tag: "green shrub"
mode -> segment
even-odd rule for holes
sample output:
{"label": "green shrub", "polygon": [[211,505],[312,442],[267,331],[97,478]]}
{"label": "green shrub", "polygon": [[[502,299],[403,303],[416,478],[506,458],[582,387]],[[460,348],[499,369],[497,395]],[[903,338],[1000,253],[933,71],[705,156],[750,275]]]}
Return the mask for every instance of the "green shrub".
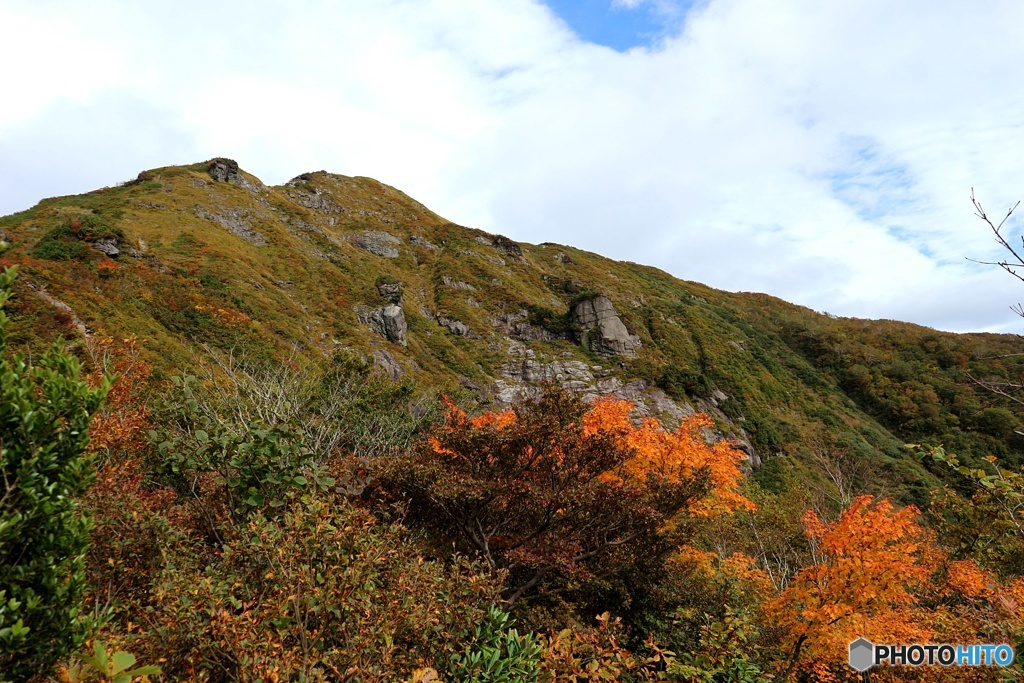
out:
{"label": "green shrub", "polygon": [[210,273],[200,273],[197,278],[202,286],[205,288],[214,290],[218,292],[229,292],[228,287],[216,276]]}
{"label": "green shrub", "polygon": [[[21,355],[0,361],[0,477],[5,483],[5,492],[0,498],[0,675],[22,680],[48,671],[58,659],[82,644],[93,620],[82,611],[81,600],[85,585],[85,554],[90,524],[80,511],[77,497],[89,488],[94,476],[92,458],[87,452],[89,419],[101,402],[109,386],[109,380],[92,390],[82,381],[78,361],[56,345],[33,364]],[[10,267],[0,275],[0,348],[9,321],[1,308],[9,297],[16,270]]]}
{"label": "green shrub", "polygon": [[662,373],[656,378],[656,385],[661,388],[670,396],[678,400],[685,400],[691,396],[701,397],[705,398],[710,396],[713,389],[710,381],[704,373],[675,365],[666,365]]}
{"label": "green shrub", "polygon": [[[210,491],[205,492],[209,503],[223,505],[233,524],[242,523],[255,510],[281,508],[295,494],[331,486],[335,483],[320,465],[313,461],[312,454],[303,444],[301,434],[289,423],[266,426],[255,422],[243,430],[200,413],[194,391],[195,377],[172,377],[180,393],[177,404],[170,409],[176,413],[176,421],[150,432],[150,438],[157,446],[159,458],[155,465],[156,472],[170,478],[182,494],[194,493],[195,482],[209,474]],[[222,536],[214,523],[210,529],[217,538]],[[203,515],[212,521],[211,513]]]}
{"label": "green shrub", "polygon": [[85,245],[78,241],[67,226],[63,225],[50,230],[43,236],[30,254],[36,258],[56,261],[73,260],[81,260],[87,252]]}
{"label": "green shrub", "polygon": [[452,655],[448,669],[448,680],[470,683],[528,683],[537,680],[540,657],[542,649],[535,635],[531,633],[520,635],[517,630],[512,628],[509,615],[496,606],[492,606],[483,622],[474,628],[471,642],[461,654]]}
{"label": "green shrub", "polygon": [[[182,493],[188,493],[196,474],[214,473],[214,484],[226,486],[222,500],[228,503],[236,516],[245,517],[246,500],[269,502],[282,500],[292,488],[304,490],[318,481],[327,482],[322,469],[343,452],[359,469],[365,470],[371,461],[407,448],[421,430],[439,419],[439,401],[419,393],[409,380],[395,381],[359,359],[339,353],[327,367],[301,363],[276,363],[238,351],[231,355],[214,353],[214,362],[197,367],[199,377],[171,377],[175,388],[154,407],[159,428],[150,435],[161,451],[155,470]],[[360,493],[365,482],[365,473],[347,472],[341,484],[353,493]]]}
{"label": "green shrub", "polygon": [[110,654],[102,643],[97,640],[94,644],[93,654],[79,654],[81,661],[71,664],[61,678],[69,683],[83,683],[97,677],[101,680],[113,683],[131,683],[137,679],[148,681],[148,676],[162,674],[162,668],[152,665],[134,668],[137,660],[134,655],[125,651],[116,651]]}
{"label": "green shrub", "polygon": [[749,615],[726,606],[724,620],[707,619],[700,632],[700,643],[695,651],[682,654],[668,666],[668,680],[690,683],[766,683],[774,679],[764,672],[756,660],[761,653],[758,645],[759,629],[753,618]]}
{"label": "green shrub", "polygon": [[559,314],[548,308],[533,304],[526,304],[525,306],[529,313],[528,322],[532,325],[546,330],[557,335],[567,335],[570,331],[569,313],[563,314]]}
{"label": "green shrub", "polygon": [[306,502],[293,501],[277,519],[256,513],[213,563],[207,564],[202,551],[180,546],[168,555],[168,566],[153,592],[153,611],[147,622],[156,626],[146,639],[151,649],[143,654],[149,660],[162,661],[164,672],[174,680],[358,680],[364,683],[404,680],[415,669],[425,665],[438,668],[467,642],[473,625],[485,620],[487,606],[497,600],[495,584],[462,558],[448,563],[425,560],[400,526],[381,526],[369,514],[340,499],[322,495]]}
{"label": "green shrub", "polygon": [[64,222],[45,233],[31,253],[34,258],[58,261],[69,260],[83,260],[88,252],[86,244],[102,239],[124,239],[124,233],[119,228],[111,227],[102,215],[87,213],[67,218]]}

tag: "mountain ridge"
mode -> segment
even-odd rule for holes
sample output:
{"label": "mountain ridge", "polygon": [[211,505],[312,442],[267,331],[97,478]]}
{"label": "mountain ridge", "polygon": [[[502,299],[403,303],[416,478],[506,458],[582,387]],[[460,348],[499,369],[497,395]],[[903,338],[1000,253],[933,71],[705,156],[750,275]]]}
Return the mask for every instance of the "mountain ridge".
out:
{"label": "mountain ridge", "polygon": [[279,186],[268,186],[227,159],[148,170],[121,186],[44,200],[30,209],[0,219],[0,239],[10,243],[0,262],[21,267],[10,342],[25,349],[39,348],[59,335],[75,338],[84,357],[91,336],[139,337],[160,378],[187,371],[204,354],[240,349],[265,360],[300,357],[311,363],[344,352],[373,362],[393,378],[464,395],[482,405],[504,405],[533,394],[548,380],[587,394],[611,394],[632,400],[641,412],[670,422],[695,409],[713,414],[718,431],[743,445],[756,476],[771,485],[784,486],[788,467],[803,468],[821,432],[895,480],[907,500],[918,502],[936,477],[901,447],[907,440],[941,442],[957,448],[968,462],[994,452],[1009,463],[1024,462],[1020,422],[1006,401],[970,385],[968,377],[1015,377],[1017,359],[986,357],[1021,352],[1022,340],[1010,334],[941,332],[910,323],[831,317],[762,293],[729,293],[680,279],[651,266],[617,261],[566,245],[525,243],[450,222],[399,190],[372,179],[318,172],[304,173]]}

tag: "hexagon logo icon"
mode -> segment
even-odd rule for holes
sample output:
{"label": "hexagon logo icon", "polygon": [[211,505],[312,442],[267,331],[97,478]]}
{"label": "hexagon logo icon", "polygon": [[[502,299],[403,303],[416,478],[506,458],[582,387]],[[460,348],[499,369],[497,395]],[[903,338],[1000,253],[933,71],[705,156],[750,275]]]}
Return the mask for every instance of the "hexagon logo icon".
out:
{"label": "hexagon logo icon", "polygon": [[872,667],[873,663],[874,646],[871,642],[862,637],[850,643],[848,660],[851,667],[859,672],[863,672]]}

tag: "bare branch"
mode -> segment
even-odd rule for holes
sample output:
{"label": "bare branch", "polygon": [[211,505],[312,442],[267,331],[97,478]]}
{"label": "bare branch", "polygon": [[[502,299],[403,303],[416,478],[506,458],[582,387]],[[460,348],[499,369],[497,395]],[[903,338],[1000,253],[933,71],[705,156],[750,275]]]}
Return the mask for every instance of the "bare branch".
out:
{"label": "bare branch", "polygon": [[[972,187],[970,198],[975,210],[975,215],[987,224],[992,231],[997,242],[1012,255],[1014,261],[998,261],[992,262],[967,259],[974,262],[987,265],[997,265],[1016,278],[1024,282],[1024,276],[1016,271],[1017,268],[1024,268],[1024,257],[1020,256],[1024,249],[1024,236],[1022,242],[1021,252],[1011,245],[1002,232],[1003,227],[1014,212],[1020,205],[1020,200],[1010,208],[997,225],[987,214],[976,196]],[[1017,314],[1024,315],[1024,309]]]}
{"label": "bare branch", "polygon": [[983,380],[975,377],[968,373],[968,377],[977,385],[991,392],[1004,397],[1020,405],[1024,405],[1024,399],[1013,394],[1024,391],[1024,384],[1003,381],[989,380]]}

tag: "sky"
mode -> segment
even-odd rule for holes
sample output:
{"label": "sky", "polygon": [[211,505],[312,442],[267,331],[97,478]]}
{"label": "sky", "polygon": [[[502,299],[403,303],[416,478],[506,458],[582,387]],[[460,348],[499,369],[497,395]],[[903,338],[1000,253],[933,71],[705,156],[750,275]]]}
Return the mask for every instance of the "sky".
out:
{"label": "sky", "polygon": [[[128,180],[147,168],[229,157],[270,185],[313,170],[374,177],[402,190],[452,221],[529,242],[555,242],[661,268],[679,277],[727,290],[765,292],[833,315],[906,320],[945,330],[1024,332],[1024,322],[1009,307],[1024,300],[1024,285],[996,268],[969,262],[1003,257],[989,230],[972,212],[971,187],[990,214],[1004,214],[1024,193],[1024,5],[1018,0],[967,3],[960,0],[476,0],[238,0],[142,3],[125,0],[0,0],[0,215],[28,208],[44,197],[78,193]],[[1006,229],[1017,241],[1023,224],[1011,218]]]}

